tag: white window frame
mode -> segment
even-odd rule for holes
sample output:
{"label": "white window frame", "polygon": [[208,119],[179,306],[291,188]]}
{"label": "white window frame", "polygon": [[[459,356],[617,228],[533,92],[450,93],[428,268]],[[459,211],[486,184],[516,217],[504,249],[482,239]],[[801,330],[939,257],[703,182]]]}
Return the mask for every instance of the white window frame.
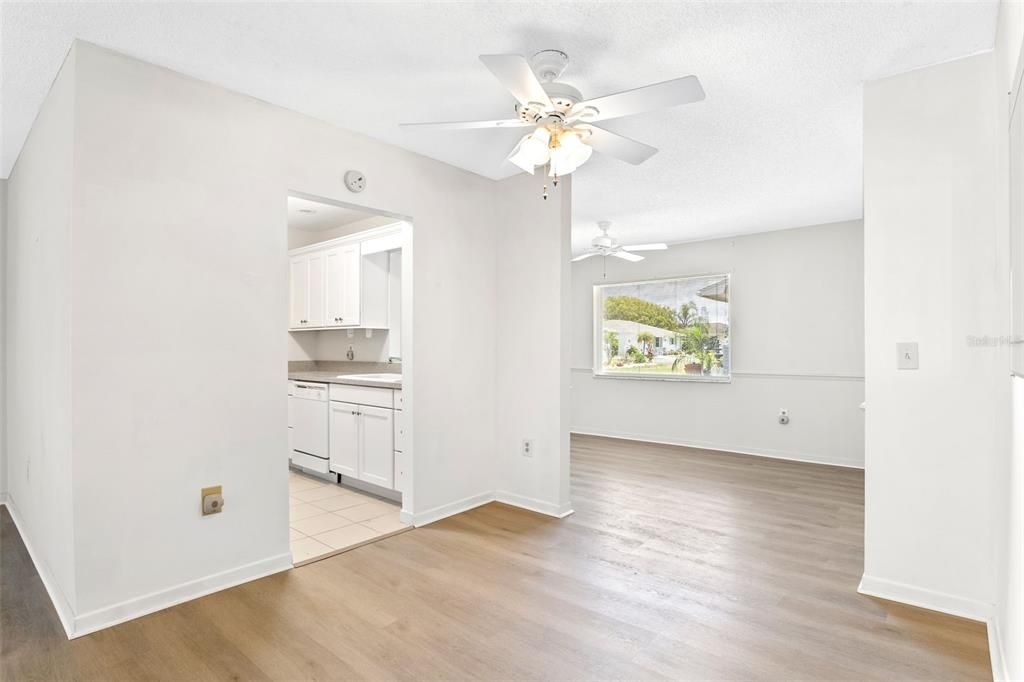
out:
{"label": "white window frame", "polygon": [[[639,381],[659,381],[728,384],[732,382],[734,357],[733,353],[734,345],[732,310],[733,291],[732,272],[711,272],[700,274],[675,276],[642,280],[626,280],[593,284],[592,353],[592,373],[595,378],[606,379],[621,379]],[[603,351],[603,290],[628,285],[635,285],[692,279],[705,279],[707,278],[724,278],[728,281],[729,299],[728,337],[729,341],[729,374],[722,376],[687,375],[686,374],[626,373],[605,372],[602,365]]]}

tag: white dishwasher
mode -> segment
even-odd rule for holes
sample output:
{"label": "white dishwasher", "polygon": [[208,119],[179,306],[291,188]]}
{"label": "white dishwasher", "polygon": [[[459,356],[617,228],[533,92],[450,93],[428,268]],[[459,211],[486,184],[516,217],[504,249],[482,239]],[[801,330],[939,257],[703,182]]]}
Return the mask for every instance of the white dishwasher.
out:
{"label": "white dishwasher", "polygon": [[291,446],[290,459],[292,464],[320,473],[329,474],[328,422],[329,399],[328,384],[299,381],[292,381],[289,399],[289,408],[291,424]]}

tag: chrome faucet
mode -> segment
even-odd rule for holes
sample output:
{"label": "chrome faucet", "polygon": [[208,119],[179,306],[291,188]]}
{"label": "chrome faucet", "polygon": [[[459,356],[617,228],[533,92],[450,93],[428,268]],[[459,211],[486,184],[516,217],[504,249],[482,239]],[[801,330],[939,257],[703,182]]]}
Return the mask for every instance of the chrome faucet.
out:
{"label": "chrome faucet", "polygon": [[386,363],[390,364],[401,363],[401,357],[397,356],[389,356]]}

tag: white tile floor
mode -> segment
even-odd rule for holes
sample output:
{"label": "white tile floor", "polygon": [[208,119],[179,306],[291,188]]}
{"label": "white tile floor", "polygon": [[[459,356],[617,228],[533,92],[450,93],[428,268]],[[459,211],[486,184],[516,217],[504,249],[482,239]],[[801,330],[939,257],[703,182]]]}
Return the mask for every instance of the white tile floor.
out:
{"label": "white tile floor", "polygon": [[290,515],[290,542],[294,565],[299,566],[411,528],[399,520],[400,505],[395,503],[290,470],[289,475]]}

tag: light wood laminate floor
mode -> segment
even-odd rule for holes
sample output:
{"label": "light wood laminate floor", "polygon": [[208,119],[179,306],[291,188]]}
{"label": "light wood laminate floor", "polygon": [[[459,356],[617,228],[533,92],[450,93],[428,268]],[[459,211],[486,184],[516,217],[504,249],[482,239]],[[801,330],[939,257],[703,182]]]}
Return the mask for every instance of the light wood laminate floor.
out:
{"label": "light wood laminate floor", "polygon": [[336,680],[341,679],[559,679],[970,680],[991,678],[984,625],[857,595],[862,563],[863,475],[860,471],[580,436],[573,439],[573,499],[577,513],[562,522],[497,503],[309,565],[219,593],[68,642],[8,514],[3,510],[0,578],[0,679]]}

